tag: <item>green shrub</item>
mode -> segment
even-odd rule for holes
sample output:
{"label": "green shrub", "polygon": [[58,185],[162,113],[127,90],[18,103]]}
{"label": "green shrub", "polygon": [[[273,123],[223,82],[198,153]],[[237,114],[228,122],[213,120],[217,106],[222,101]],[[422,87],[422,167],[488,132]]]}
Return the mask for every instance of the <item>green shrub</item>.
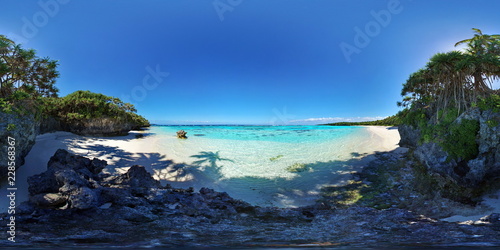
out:
{"label": "green shrub", "polygon": [[[478,153],[478,146],[476,141],[476,137],[479,130],[479,122],[475,120],[462,120],[461,123],[454,123],[460,114],[457,108],[452,107],[444,110],[438,110],[434,120],[427,116],[422,109],[413,110],[409,112],[407,112],[403,120],[403,123],[412,125],[418,128],[421,134],[420,143],[437,142],[449,155],[449,160],[454,159],[460,161],[473,159]],[[490,126],[496,125],[491,122]]]}
{"label": "green shrub", "polygon": [[476,139],[480,126],[478,121],[474,120],[463,120],[458,124],[452,124],[449,128],[449,133],[445,136],[443,141],[440,144],[446,152],[450,155],[451,159],[462,160],[468,160],[472,159],[476,157],[478,153],[478,145]]}
{"label": "green shrub", "polygon": [[456,120],[459,115],[458,109],[454,108],[450,108],[445,110],[439,110],[437,113],[436,123],[434,124],[424,119],[420,121],[419,127],[421,130],[421,143],[426,143],[441,139],[447,134],[449,130],[449,126]]}
{"label": "green shrub", "polygon": [[66,119],[65,120],[69,121],[80,120],[84,118],[90,118],[88,117],[87,117],[81,114],[77,113],[67,113],[65,116]]}
{"label": "green shrub", "polygon": [[500,112],[500,96],[496,94],[493,94],[485,98],[480,98],[480,99],[477,105],[482,111],[488,110],[492,110],[494,112]]}
{"label": "green shrub", "polygon": [[43,105],[44,113],[58,118],[66,122],[77,122],[83,119],[105,118],[109,118],[132,123],[139,127],[149,126],[149,122],[143,117],[135,113],[137,111],[132,104],[122,102],[120,99],[97,93],[93,93],[89,91],[77,91],[62,98],[44,98]]}
{"label": "green shrub", "polygon": [[457,108],[449,108],[445,110],[439,110],[438,113],[438,123],[447,126],[456,120],[460,114],[460,113]]}
{"label": "green shrub", "polygon": [[409,110],[401,114],[402,118],[401,119],[402,124],[412,125],[410,126],[418,127],[422,125],[427,123],[428,119],[423,109],[417,109],[415,110]]}
{"label": "green shrub", "polygon": [[31,96],[30,94],[22,90],[17,90],[19,91],[15,91],[10,97],[11,99],[16,100],[22,100],[30,98]]}
{"label": "green shrub", "polygon": [[13,107],[12,103],[11,103],[5,99],[4,98],[0,98],[0,107],[2,111],[2,112],[7,113],[9,114],[13,112]]}
{"label": "green shrub", "polygon": [[16,125],[14,124],[8,124],[7,129],[7,131],[12,131],[16,129]]}
{"label": "green shrub", "polygon": [[490,129],[491,128],[498,126],[500,123],[499,121],[495,120],[487,120],[486,123]]}

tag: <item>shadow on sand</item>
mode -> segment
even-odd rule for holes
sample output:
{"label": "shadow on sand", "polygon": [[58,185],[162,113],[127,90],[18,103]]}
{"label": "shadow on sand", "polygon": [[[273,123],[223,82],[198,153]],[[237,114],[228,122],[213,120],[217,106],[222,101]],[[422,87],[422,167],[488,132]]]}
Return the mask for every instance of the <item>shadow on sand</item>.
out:
{"label": "shadow on sand", "polygon": [[343,184],[351,178],[351,174],[359,170],[373,159],[373,155],[351,152],[352,159],[340,161],[317,162],[306,164],[308,170],[283,177],[282,176],[272,177],[249,176],[233,177],[224,176],[222,169],[225,162],[235,163],[233,160],[223,157],[220,152],[202,151],[190,157],[195,159],[192,164],[182,163],[177,163],[169,159],[166,154],[154,153],[131,153],[116,147],[96,144],[90,145],[73,141],[73,148],[77,144],[80,152],[88,151],[87,155],[81,153],[79,154],[90,158],[111,159],[114,163],[105,169],[108,173],[123,173],[130,167],[134,165],[143,165],[155,178],[160,180],[164,185],[168,183],[175,187],[184,188],[192,187],[197,188],[205,187],[212,188],[218,191],[225,191],[235,198],[244,200],[255,205],[288,207],[309,205],[319,198],[319,190],[326,186]]}
{"label": "shadow on sand", "polygon": [[[320,190],[324,187],[334,185],[342,185],[352,178],[352,174],[359,171],[373,159],[373,155],[363,155],[362,157],[354,158],[344,161],[337,160],[324,162],[317,162],[306,164],[306,171],[294,173],[292,178],[277,177],[271,178],[251,176],[225,178],[219,181],[219,185],[223,186],[226,191],[235,198],[241,199],[256,205],[263,206],[296,207],[311,205],[320,198]],[[362,156],[358,152],[352,155]]]}

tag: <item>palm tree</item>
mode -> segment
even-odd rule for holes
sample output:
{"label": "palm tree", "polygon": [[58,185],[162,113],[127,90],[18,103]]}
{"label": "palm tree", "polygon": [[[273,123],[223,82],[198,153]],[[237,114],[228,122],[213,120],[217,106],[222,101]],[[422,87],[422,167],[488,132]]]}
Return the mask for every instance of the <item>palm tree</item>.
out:
{"label": "palm tree", "polygon": [[469,39],[465,39],[460,41],[455,44],[455,47],[460,45],[463,44],[467,44],[468,49],[467,50],[470,54],[474,54],[478,56],[485,54],[486,54],[491,43],[495,43],[496,42],[500,39],[500,35],[491,35],[483,34],[481,30],[476,28],[471,29],[475,32],[474,37],[473,37]]}
{"label": "palm tree", "polygon": [[491,35],[483,34],[480,29],[473,28],[474,33],[475,31],[474,37],[460,41],[455,44],[455,47],[462,44],[467,44],[467,56],[462,63],[462,69],[472,76],[474,90],[481,95],[492,92],[491,84],[492,80],[498,79],[500,75],[500,35]]}
{"label": "palm tree", "polygon": [[473,38],[468,39],[457,42],[455,46],[466,43],[468,47],[465,52],[461,51],[453,51],[445,53],[439,53],[433,56],[424,68],[412,74],[403,86],[402,95],[404,100],[398,103],[398,105],[412,109],[425,109],[428,115],[435,115],[435,122],[439,122],[440,118],[438,117],[439,111],[444,111],[449,107],[456,108],[459,114],[464,110],[468,109],[480,98],[486,97],[499,91],[492,90],[492,81],[500,79],[500,35],[484,35],[480,29],[473,29],[475,33]]}

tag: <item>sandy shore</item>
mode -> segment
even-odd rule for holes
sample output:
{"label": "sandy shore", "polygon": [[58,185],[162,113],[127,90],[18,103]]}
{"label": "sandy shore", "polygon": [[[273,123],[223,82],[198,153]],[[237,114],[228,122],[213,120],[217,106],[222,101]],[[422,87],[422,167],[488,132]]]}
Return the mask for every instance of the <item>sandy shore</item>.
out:
{"label": "sandy shore", "polygon": [[492,213],[500,213],[500,189],[495,193],[487,194],[483,196],[483,201],[481,202],[481,206],[477,206],[473,211],[467,211],[461,215],[455,215],[447,218],[441,219],[449,222],[460,222],[473,221],[477,221],[481,218]]}
{"label": "sandy shore", "polygon": [[[143,140],[139,139],[135,139],[135,135],[144,132],[140,131],[132,131],[129,135],[118,137],[110,137],[104,138],[79,136],[68,132],[61,132],[49,133],[37,136],[35,144],[25,159],[25,164],[17,169],[16,174],[16,200],[17,204],[22,202],[28,200],[28,185],[27,180],[29,176],[35,175],[44,172],[47,168],[47,164],[50,159],[58,149],[65,149],[69,151],[85,157],[94,158],[94,157],[105,160],[111,165],[121,166],[127,169],[133,164],[125,164],[123,157],[120,157],[119,152],[128,152],[120,156],[128,155],[130,159],[144,152],[156,150],[152,146],[153,139]],[[6,212],[8,206],[7,202],[0,202],[0,212]],[[5,197],[8,193],[3,182],[0,191],[0,196]],[[150,165],[153,162],[138,161],[138,164]],[[119,172],[127,170],[119,168],[111,168]],[[136,158],[140,161],[140,156]]]}
{"label": "sandy shore", "polygon": [[400,140],[400,136],[397,127],[379,126],[362,126],[365,127],[372,133],[372,137],[376,137],[375,141],[376,141],[378,145],[375,148],[382,151],[390,151],[395,149],[399,147],[398,144]]}
{"label": "sandy shore", "polygon": [[[192,186],[196,188],[206,186],[224,191],[225,186],[219,186],[202,171],[191,171],[181,167],[184,163],[174,157],[175,148],[163,153],[158,138],[147,131],[132,131],[129,135],[117,137],[85,137],[66,132],[59,132],[40,135],[36,138],[36,143],[26,158],[25,165],[20,167],[16,173],[16,198],[17,204],[28,199],[28,189],[27,178],[45,171],[50,157],[60,148],[88,158],[98,158],[107,161],[108,166],[103,172],[114,173],[124,173],[132,165],[142,165],[159,180],[164,183],[171,182],[175,187],[186,188]],[[371,134],[371,139],[366,141],[363,145],[359,145],[360,152],[365,152],[359,156],[365,162],[370,160],[371,153],[395,150],[405,150],[397,146],[400,137],[396,127],[371,126],[365,126]],[[487,210],[483,208],[475,213],[468,212],[467,214],[453,216],[444,220],[451,221],[477,220],[483,216],[495,212],[500,213],[500,204],[500,193],[486,196],[482,205],[492,208]],[[7,202],[0,202],[0,212],[6,212],[8,206]],[[4,182],[0,191],[0,196],[4,197],[8,194]],[[360,169],[361,165],[350,169],[352,172]],[[144,134],[143,138],[136,139],[137,134]]]}
{"label": "sandy shore", "polygon": [[[112,173],[124,173],[132,165],[143,165],[158,179],[164,182],[175,182],[175,186],[186,188],[190,186],[197,188],[204,186],[211,186],[217,188],[213,182],[202,173],[195,171],[187,173],[182,169],[175,167],[183,163],[178,159],[172,158],[174,152],[161,152],[157,136],[153,136],[147,131],[131,131],[130,135],[117,137],[85,137],[66,132],[58,132],[39,135],[34,146],[26,158],[25,164],[16,171],[16,185],[18,189],[16,196],[18,204],[28,199],[28,189],[27,178],[45,171],[50,158],[57,150],[61,148],[82,156],[90,158],[98,158],[107,161],[108,166],[103,172]],[[372,138],[364,145],[360,145],[365,153],[364,155],[379,151],[388,151],[396,149],[399,141],[399,135],[398,130],[390,127],[367,127],[372,134]],[[8,205],[3,201],[0,205],[0,212],[6,212]],[[0,194],[3,198],[7,193],[6,188],[1,188]],[[136,134],[144,134],[143,138],[136,139]]]}

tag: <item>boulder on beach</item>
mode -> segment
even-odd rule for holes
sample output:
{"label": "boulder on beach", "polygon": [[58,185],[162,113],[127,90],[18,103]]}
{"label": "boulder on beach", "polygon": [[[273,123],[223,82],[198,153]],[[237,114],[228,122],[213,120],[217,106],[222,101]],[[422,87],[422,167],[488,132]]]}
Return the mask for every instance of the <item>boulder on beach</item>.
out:
{"label": "boulder on beach", "polygon": [[177,136],[177,138],[183,139],[187,139],[187,132],[183,130],[178,131],[176,132]]}

